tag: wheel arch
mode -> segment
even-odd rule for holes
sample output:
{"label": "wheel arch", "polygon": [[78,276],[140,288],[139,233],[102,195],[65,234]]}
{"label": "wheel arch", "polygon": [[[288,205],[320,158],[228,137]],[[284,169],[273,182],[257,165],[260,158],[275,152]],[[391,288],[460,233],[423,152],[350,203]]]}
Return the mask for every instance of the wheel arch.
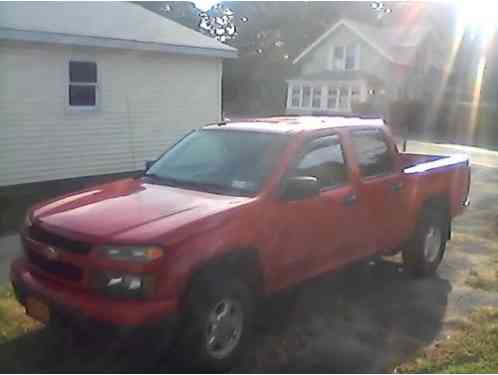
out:
{"label": "wheel arch", "polygon": [[239,278],[248,285],[255,297],[261,296],[264,292],[264,282],[263,271],[259,256],[258,250],[253,247],[246,247],[228,250],[195,266],[190,274],[185,291],[181,297],[180,303],[181,309],[185,308],[194,285],[199,282],[205,282],[215,277]]}
{"label": "wheel arch", "polygon": [[447,239],[450,240],[451,238],[451,231],[452,223],[450,212],[450,199],[449,194],[445,193],[440,193],[438,194],[434,194],[426,198],[423,202],[419,211],[418,217],[419,219],[428,212],[442,212],[447,221]]}

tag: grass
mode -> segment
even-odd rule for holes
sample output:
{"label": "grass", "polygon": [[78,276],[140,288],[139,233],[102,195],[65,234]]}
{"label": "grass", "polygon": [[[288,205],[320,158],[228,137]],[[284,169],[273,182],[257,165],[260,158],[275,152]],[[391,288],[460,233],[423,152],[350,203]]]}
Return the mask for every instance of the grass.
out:
{"label": "grass", "polygon": [[13,296],[13,290],[9,287],[4,286],[0,288],[0,345],[5,343],[19,336],[30,332],[39,329],[39,325],[30,318],[25,315],[23,306],[19,305]]}
{"label": "grass", "polygon": [[493,263],[496,269],[492,271],[484,272],[478,272],[474,270],[469,271],[469,275],[466,281],[467,285],[475,289],[480,289],[489,292],[498,292],[498,258],[493,261]]}
{"label": "grass", "polygon": [[463,324],[461,328],[447,340],[440,343],[426,352],[422,353],[416,358],[396,368],[396,372],[403,373],[495,373],[498,369],[498,309],[494,308],[483,308],[474,313],[470,316],[467,324]]}

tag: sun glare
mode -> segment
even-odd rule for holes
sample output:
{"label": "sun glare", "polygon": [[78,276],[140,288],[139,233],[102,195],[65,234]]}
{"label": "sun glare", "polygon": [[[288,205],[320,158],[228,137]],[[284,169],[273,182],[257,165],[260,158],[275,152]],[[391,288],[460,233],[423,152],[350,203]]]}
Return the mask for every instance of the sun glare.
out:
{"label": "sun glare", "polygon": [[459,19],[462,26],[481,35],[485,43],[490,40],[498,26],[498,1],[494,0],[457,0],[459,15]]}

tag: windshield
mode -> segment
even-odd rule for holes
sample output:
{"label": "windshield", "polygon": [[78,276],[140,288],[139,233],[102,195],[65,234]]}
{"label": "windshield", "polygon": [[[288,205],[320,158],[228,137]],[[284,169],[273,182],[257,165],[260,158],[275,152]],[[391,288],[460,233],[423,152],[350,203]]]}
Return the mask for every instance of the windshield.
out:
{"label": "windshield", "polygon": [[145,176],[168,185],[223,194],[246,195],[254,195],[260,190],[266,177],[269,175],[278,154],[286,144],[287,135],[225,130],[199,130],[188,135],[168,151],[146,172]]}

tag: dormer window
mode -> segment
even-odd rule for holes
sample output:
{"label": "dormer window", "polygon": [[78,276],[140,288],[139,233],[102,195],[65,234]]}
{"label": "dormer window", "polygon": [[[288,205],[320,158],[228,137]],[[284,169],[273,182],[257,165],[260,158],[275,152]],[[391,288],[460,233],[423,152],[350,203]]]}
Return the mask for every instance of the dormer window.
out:
{"label": "dormer window", "polygon": [[331,70],[358,70],[360,66],[359,56],[360,48],[359,44],[352,44],[345,46],[333,46],[331,54]]}
{"label": "dormer window", "polygon": [[333,50],[333,63],[332,70],[344,70],[344,47],[342,46],[335,46]]}

